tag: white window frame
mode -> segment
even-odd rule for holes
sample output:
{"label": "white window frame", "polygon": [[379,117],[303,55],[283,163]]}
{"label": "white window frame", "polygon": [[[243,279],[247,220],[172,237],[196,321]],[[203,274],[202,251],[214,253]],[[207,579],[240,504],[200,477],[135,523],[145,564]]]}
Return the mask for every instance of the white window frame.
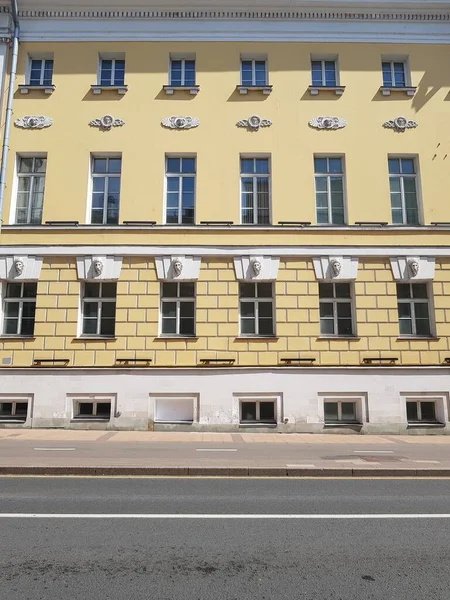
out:
{"label": "white window frame", "polygon": [[[423,221],[422,208],[421,186],[418,156],[405,154],[400,155],[394,154],[388,154],[388,166],[389,188],[389,195],[391,214],[391,218],[393,226],[398,226],[405,225],[411,227],[415,227],[420,226]],[[407,217],[405,201],[404,182],[404,178],[415,178],[416,196],[418,223],[416,224],[407,224]],[[393,223],[392,210],[392,203],[390,187],[390,180],[395,177],[400,179],[400,185],[402,209],[402,223]],[[389,159],[404,160],[413,160],[415,173],[413,174],[405,174],[401,173],[397,174],[393,174],[389,173]]]}
{"label": "white window frame", "polygon": [[[355,400],[351,399],[345,399],[341,400],[328,400],[324,401],[324,416],[325,414],[325,404],[337,404],[337,412],[338,416],[337,421],[331,421],[327,422],[325,419],[325,424],[343,423],[356,424],[358,423],[357,416],[357,405]],[[354,409],[355,419],[347,421],[348,420],[343,420],[342,415],[342,403],[354,404]],[[324,418],[326,419],[326,415]]]}
{"label": "white window frame", "polygon": [[[275,287],[273,282],[261,281],[262,282],[242,281],[238,284],[253,285],[257,287],[259,283],[268,284],[272,285],[272,294],[271,298],[263,297],[259,298],[258,296],[246,298],[240,298],[240,292],[238,289],[239,311],[239,336],[246,337],[266,338],[267,337],[276,337],[275,300]],[[255,314],[254,318],[255,324],[255,333],[242,333],[242,321],[241,306],[242,302],[248,303],[253,302],[255,305]],[[271,304],[272,308],[272,334],[259,334],[259,303]],[[249,318],[244,320],[250,320]]]}
{"label": "white window frame", "polygon": [[[20,284],[23,291],[23,284],[38,283],[35,281],[5,281],[1,286],[2,290],[1,297],[1,325],[0,336],[8,338],[34,338],[34,332],[30,335],[20,333],[22,330],[22,322],[23,302],[30,302],[31,298],[7,298],[7,286],[10,284]],[[5,308],[7,303],[14,303],[19,303],[19,313],[18,318],[19,332],[12,334],[4,333],[4,329],[6,317],[6,312]],[[36,292],[35,301],[35,306],[37,303],[37,290]],[[36,317],[34,323],[34,329],[36,325]]]}
{"label": "white window frame", "polygon": [[[165,175],[164,180],[164,193],[163,212],[164,224],[169,225],[176,225],[189,226],[195,224],[196,214],[197,188],[197,156],[194,154],[166,154],[164,160],[164,171]],[[193,177],[194,179],[194,213],[193,224],[182,222],[182,179],[180,182],[178,195],[178,223],[167,223],[167,209],[168,181],[168,177],[179,177],[180,179],[183,177]],[[184,159],[186,158],[195,160],[195,173],[172,173],[168,172],[168,159]]]}
{"label": "white window frame", "polygon": [[[283,402],[283,394],[280,392],[238,392],[233,393],[232,408],[232,423],[241,427],[275,427],[288,420],[284,419]],[[255,421],[241,422],[241,406],[242,402],[274,402],[274,413],[275,421],[268,423]]]}
{"label": "white window frame", "polygon": [[[26,63],[25,78],[25,85],[31,86],[35,86],[36,84],[30,84],[31,76],[31,66],[33,60],[39,60],[43,61],[41,67],[41,71],[40,82],[39,86],[45,87],[45,86],[49,87],[53,85],[54,65],[54,57],[53,53],[39,53],[35,54],[28,54]],[[52,77],[52,82],[49,84],[42,84],[45,67],[45,60],[53,60]]]}
{"label": "white window frame", "polygon": [[[448,424],[449,418],[449,414],[450,394],[447,392],[431,392],[400,392],[401,411],[404,423],[411,427],[423,427]],[[407,402],[435,402],[435,413],[436,421],[431,422],[415,421],[409,422],[407,418]]]}
{"label": "white window frame", "polygon": [[[159,321],[159,337],[191,337],[195,338],[196,334],[196,328],[197,324],[196,319],[196,304],[197,286],[195,281],[178,282],[172,281],[162,281],[160,284],[160,298]],[[181,322],[180,313],[180,307],[182,303],[192,303],[194,307],[194,334],[188,334],[180,333],[180,326]],[[176,283],[178,292],[179,294],[180,284],[185,283],[194,283],[194,297],[167,297],[163,296],[163,285],[166,283]],[[165,302],[172,302],[176,303],[176,333],[163,333],[163,306]]]}
{"label": "white window frame", "polygon": [[[312,80],[312,62],[321,62],[321,68],[322,82],[321,87],[340,87],[340,80],[338,59],[337,55],[328,56],[324,55],[316,56],[311,54],[310,61],[311,83],[312,86],[316,86],[315,85]],[[325,62],[334,62],[335,72],[335,86],[328,86],[326,82],[325,71]]]}
{"label": "white window frame", "polygon": [[[122,169],[123,167],[123,158],[121,153],[106,153],[108,152],[99,154],[95,153],[90,155],[89,164],[89,174],[88,195],[87,208],[86,223],[92,224],[92,214],[93,186],[94,177],[117,177],[120,179],[119,192],[118,222],[120,218],[121,202]],[[94,174],[94,159],[121,159],[121,170],[120,174],[110,174],[106,173],[102,174]],[[103,213],[103,223],[98,225],[114,226],[116,224],[109,224],[106,222],[107,214],[107,186],[105,186]]]}
{"label": "white window frame", "polygon": [[[117,287],[116,290],[116,296],[113,298],[91,297],[85,297],[85,286],[91,284],[100,285],[100,295],[103,284],[118,283],[115,281],[103,281],[83,281],[81,286],[80,309],[80,337],[87,338],[104,338],[113,339],[116,335],[111,336],[102,334],[100,333],[101,327],[102,305],[104,303],[114,303],[116,306],[116,312],[117,314]],[[96,302],[98,306],[97,320],[96,334],[83,333],[84,325],[84,305],[88,302]],[[115,313],[114,324],[116,328],[117,323],[117,318]]]}
{"label": "white window frame", "polygon": [[[256,225],[269,227],[272,223],[272,172],[271,155],[263,154],[254,154],[250,155],[244,154],[239,155],[239,171],[240,177],[239,181],[240,189],[240,224],[250,226]],[[256,178],[267,177],[268,181],[269,218],[269,223],[259,223],[257,219],[258,217],[257,196],[256,185],[257,185]],[[243,223],[243,187],[242,182],[243,178],[252,178],[253,214],[253,223]],[[268,160],[268,174],[247,174],[241,173],[241,160],[254,160],[257,159]]]}
{"label": "white window frame", "polygon": [[[11,416],[4,415],[0,415],[0,423],[13,423],[17,424],[20,423],[23,425],[28,424],[30,420],[32,415],[32,405],[33,395],[2,394],[0,396],[0,404],[5,403],[13,403],[13,408]],[[15,413],[17,403],[27,403],[27,414],[25,419],[21,416],[17,416]]]}
{"label": "white window frame", "polygon": [[[269,78],[268,59],[267,55],[241,55],[240,60],[240,85],[246,87],[264,87],[269,86]],[[255,62],[261,62],[264,61],[265,63],[265,84],[256,84],[256,73]],[[242,63],[252,61],[252,84],[243,83],[243,74]]]}
{"label": "white window frame", "polygon": [[[168,424],[184,424],[188,425],[198,423],[200,419],[200,395],[197,393],[162,393],[160,394],[150,394],[149,400],[149,411],[148,418],[155,423]],[[192,420],[183,420],[158,418],[158,402],[171,401],[172,400],[184,400],[192,402],[193,411],[192,412],[193,417]]]}
{"label": "white window frame", "polygon": [[[69,410],[67,411],[71,416],[71,420],[76,421],[82,421],[86,420],[91,421],[97,421],[106,423],[111,421],[116,415],[117,396],[114,394],[84,394],[79,393],[75,394],[67,394],[66,399]],[[79,415],[79,403],[92,403],[96,406],[99,403],[110,403],[110,413],[109,417],[83,415]],[[96,407],[93,411],[96,412]]]}
{"label": "white window frame", "polygon": [[[125,53],[101,53],[98,55],[97,70],[97,85],[102,86],[106,85],[112,87],[123,87],[126,85],[124,80],[124,84],[117,84],[112,82],[115,77],[115,64],[116,60],[121,60],[125,61]],[[111,75],[112,79],[110,84],[101,84],[102,66],[103,60],[110,60],[114,62],[112,66]],[[125,63],[125,68],[124,73],[126,77],[126,61]]]}
{"label": "white window frame", "polygon": [[[381,66],[382,86],[390,88],[403,89],[406,87],[411,87],[411,74],[409,64],[409,56],[401,55],[403,56],[395,56],[391,55],[385,56],[383,55],[381,58]],[[403,63],[404,72],[405,86],[396,86],[395,82],[394,63]],[[389,86],[385,86],[383,78],[383,67],[382,65],[386,62],[390,63],[391,79],[393,85]]]}
{"label": "white window frame", "polygon": [[[314,154],[313,159],[314,183],[314,191],[315,195],[314,199],[315,209],[315,215],[317,226],[324,226],[331,225],[341,227],[347,226],[347,205],[346,182],[346,172],[345,155],[339,154]],[[332,218],[331,187],[330,177],[341,176],[342,180],[343,200],[343,209],[344,223],[333,223]],[[328,219],[327,223],[319,223],[317,216],[317,199],[316,178],[318,177],[326,178],[327,182],[327,201]],[[323,174],[316,174],[315,169],[315,158],[320,159],[340,159],[342,169],[340,174],[325,173]]]}
{"label": "white window frame", "polygon": [[[317,395],[318,406],[317,404],[319,422],[323,423],[327,427],[351,425],[363,425],[366,423],[370,422],[369,413],[369,407],[368,394],[365,392],[319,392]],[[325,402],[354,402],[356,410],[356,421],[341,421],[325,422]]]}
{"label": "white window frame", "polygon": [[[428,317],[430,334],[424,335],[417,334],[416,327],[415,308],[415,304],[424,304],[426,299],[414,298],[397,298],[397,304],[410,304],[411,308],[412,334],[402,334],[399,332],[399,337],[403,337],[407,338],[414,337],[419,339],[432,337],[434,336],[435,326],[433,315],[434,315],[434,308],[432,298],[432,288],[429,282],[397,282],[397,285],[408,285],[411,292],[411,286],[418,285],[426,285],[427,295],[426,301],[428,308]],[[400,331],[400,318],[398,315],[399,325],[399,329]]]}
{"label": "white window frame", "polygon": [[[333,337],[334,338],[343,338],[356,337],[356,324],[355,301],[354,285],[352,281],[342,281],[338,281],[337,284],[348,284],[350,287],[350,298],[335,297],[336,282],[324,281],[319,283],[333,285],[333,298],[321,298],[319,293],[319,312],[320,314],[320,303],[333,304],[333,324],[334,334],[320,333],[320,337],[325,338]],[[351,308],[352,334],[341,334],[335,332],[338,330],[338,322],[337,307],[338,303],[345,303],[343,302],[350,303]],[[320,323],[321,317],[319,313],[319,327],[320,329]]]}
{"label": "white window frame", "polygon": [[[181,61],[182,64],[181,69],[181,87],[188,87],[196,86],[197,77],[197,73],[196,56],[194,55],[183,54],[181,55],[174,54],[170,54],[169,61],[169,70],[168,74],[169,86],[174,87],[179,87],[172,82],[172,61]],[[195,80],[193,84],[186,85],[185,80],[185,61],[194,61],[194,66]]]}
{"label": "white window frame", "polygon": [[[48,158],[46,153],[31,153],[24,152],[16,154],[15,159],[14,172],[11,193],[11,199],[9,219],[9,224],[13,225],[17,224],[17,206],[19,186],[19,176],[20,160],[24,158],[41,159],[46,159],[47,161],[45,174],[43,174],[45,181],[47,176]],[[38,224],[27,223],[23,223],[22,226],[32,226]],[[44,183],[44,201],[45,199],[45,186],[46,180]],[[42,209],[42,217],[44,213],[44,209]]]}

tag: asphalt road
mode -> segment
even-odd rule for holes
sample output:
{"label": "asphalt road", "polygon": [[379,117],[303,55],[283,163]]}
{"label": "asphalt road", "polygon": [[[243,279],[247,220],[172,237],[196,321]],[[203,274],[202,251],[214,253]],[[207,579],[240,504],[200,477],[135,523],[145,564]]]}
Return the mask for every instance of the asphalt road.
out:
{"label": "asphalt road", "polygon": [[386,480],[144,479],[0,478],[0,598],[11,600],[292,600],[447,600],[450,587],[450,480]]}

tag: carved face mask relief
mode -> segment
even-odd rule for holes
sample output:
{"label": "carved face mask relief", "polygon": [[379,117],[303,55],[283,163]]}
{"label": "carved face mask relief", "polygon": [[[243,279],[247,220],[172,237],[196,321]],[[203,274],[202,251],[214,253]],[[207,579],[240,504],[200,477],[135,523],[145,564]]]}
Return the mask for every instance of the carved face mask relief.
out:
{"label": "carved face mask relief", "polygon": [[418,275],[419,269],[419,262],[415,259],[409,259],[407,265],[408,263],[408,268],[410,273],[412,277],[416,277]]}
{"label": "carved face mask relief", "polygon": [[179,276],[182,272],[183,268],[183,264],[181,260],[179,259],[174,259],[172,262],[172,266],[176,276]]}
{"label": "carved face mask relief", "polygon": [[101,259],[97,258],[96,257],[93,261],[93,264],[94,272],[96,276],[100,276],[102,274],[103,270],[103,263]]}
{"label": "carved face mask relief", "polygon": [[23,273],[25,266],[24,260],[22,258],[18,258],[14,260],[14,270],[15,268],[16,275],[20,276]]}
{"label": "carved face mask relief", "polygon": [[332,259],[330,262],[330,268],[332,277],[338,277],[341,271],[341,265],[340,261],[336,259]]}
{"label": "carved face mask relief", "polygon": [[256,259],[253,259],[251,262],[251,266],[253,270],[255,276],[258,276],[261,272],[261,270],[262,266],[260,261]]}

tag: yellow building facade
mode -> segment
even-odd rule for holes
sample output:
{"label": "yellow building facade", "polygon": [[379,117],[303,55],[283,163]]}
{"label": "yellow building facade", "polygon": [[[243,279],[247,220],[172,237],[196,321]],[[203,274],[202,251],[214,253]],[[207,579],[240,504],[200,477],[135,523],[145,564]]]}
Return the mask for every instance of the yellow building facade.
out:
{"label": "yellow building facade", "polygon": [[17,17],[5,2],[0,15],[10,27],[20,25],[17,65],[5,54],[6,87],[13,85],[12,104],[3,99],[3,114],[11,113],[11,130],[4,143],[0,248],[0,426],[127,429],[247,430],[309,432],[446,433],[449,428],[450,358],[450,215],[445,192],[450,187],[448,119],[450,13],[442,1],[423,8],[416,1],[358,3],[323,2],[241,7],[186,5],[141,10],[125,0],[81,8],[66,2],[19,2]]}

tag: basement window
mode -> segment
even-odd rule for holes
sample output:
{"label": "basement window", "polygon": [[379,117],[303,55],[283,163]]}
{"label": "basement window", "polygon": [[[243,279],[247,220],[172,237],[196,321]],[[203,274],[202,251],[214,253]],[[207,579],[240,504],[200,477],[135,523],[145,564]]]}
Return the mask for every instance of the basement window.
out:
{"label": "basement window", "polygon": [[352,424],[357,423],[357,409],[355,401],[324,401],[324,410],[325,424],[330,425],[351,423]]}
{"label": "basement window", "polygon": [[274,401],[254,401],[246,400],[240,402],[240,424],[247,424],[262,423],[271,424],[276,424],[276,410]]}
{"label": "basement window", "polygon": [[0,420],[8,420],[25,422],[27,418],[28,412],[28,402],[18,401],[10,400],[12,401],[7,400],[0,402]]}
{"label": "basement window", "polygon": [[109,420],[111,416],[111,402],[102,400],[98,401],[88,399],[84,400],[79,400],[75,401],[74,414],[75,419],[86,419]]}
{"label": "basement window", "polygon": [[436,406],[434,401],[407,401],[406,405],[407,413],[407,420],[409,424],[434,424],[438,423],[436,415]]}

